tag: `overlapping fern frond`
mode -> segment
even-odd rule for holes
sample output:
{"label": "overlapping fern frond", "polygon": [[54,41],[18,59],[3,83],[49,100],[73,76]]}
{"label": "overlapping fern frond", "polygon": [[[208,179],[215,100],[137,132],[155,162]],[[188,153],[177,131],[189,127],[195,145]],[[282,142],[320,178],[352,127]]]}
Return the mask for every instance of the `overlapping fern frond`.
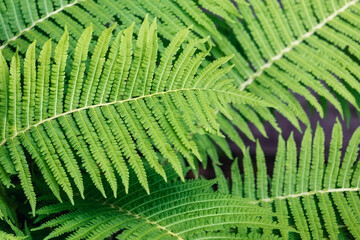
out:
{"label": "overlapping fern frond", "polygon": [[[46,202],[40,203],[46,205],[37,210],[42,225],[34,230],[53,229],[45,239],[57,237],[64,239],[104,239],[111,236],[120,239],[209,239],[213,238],[217,239],[237,236],[243,239],[253,239],[252,234],[248,235],[250,229],[272,230],[277,229],[292,231],[293,229],[287,225],[277,223],[273,218],[277,216],[271,210],[259,207],[240,197],[215,193],[211,186],[215,184],[215,180],[188,180],[183,183],[176,179],[175,173],[169,173],[169,183],[164,183],[159,175],[152,175],[149,179],[151,188],[155,190],[148,196],[138,182],[132,181],[131,188],[137,189],[127,194],[122,194],[117,199],[112,197],[104,200],[95,188],[90,187],[86,191],[86,200],[78,199],[75,206],[68,202],[48,205]],[[263,237],[275,238],[274,234],[267,234]],[[121,187],[120,192],[124,192],[125,188]],[[262,236],[260,230],[256,236]]]}
{"label": "overlapping fern frond", "polygon": [[17,174],[34,212],[36,199],[32,182],[28,154],[33,159],[51,190],[60,201],[60,190],[65,191],[72,202],[74,193],[72,184],[78,188],[80,195],[84,197],[83,169],[89,174],[95,186],[105,195],[103,184],[103,176],[111,187],[116,197],[118,188],[116,178],[118,173],[127,193],[129,184],[128,164],[134,170],[142,186],[149,192],[146,172],[143,165],[142,155],[153,169],[166,180],[166,175],[159,159],[168,160],[183,180],[182,160],[184,157],[193,168],[196,157],[201,159],[196,145],[190,133],[204,133],[220,134],[216,116],[217,111],[226,112],[226,106],[228,102],[261,104],[261,100],[248,94],[243,94],[232,85],[232,80],[222,78],[232,67],[220,67],[231,58],[224,57],[212,62],[198,72],[198,68],[209,51],[206,47],[209,38],[192,40],[183,45],[190,29],[184,29],[178,33],[163,52],[160,58],[157,54],[157,42],[156,19],[151,23],[145,18],[133,48],[133,25],[121,31],[112,40],[112,32],[115,26],[105,30],[91,50],[91,57],[88,56],[93,28],[92,24],[83,32],[77,43],[72,61],[70,75],[65,70],[68,59],[69,32],[65,31],[52,53],[51,40],[46,41],[37,59],[35,48],[36,42],[32,43],[27,50],[23,66],[18,53],[13,56],[9,68],[4,58],[0,55],[1,110],[0,179],[5,186],[10,186],[10,175]]}
{"label": "overlapping fern frond", "polygon": [[[245,91],[249,91],[263,97],[276,106],[278,111],[296,127],[300,129],[299,120],[306,124],[310,123],[306,114],[293,92],[303,97],[319,112],[322,118],[325,114],[327,101],[349,119],[349,103],[359,109],[359,74],[357,70],[360,54],[358,50],[359,12],[358,0],[332,1],[289,0],[284,3],[275,0],[257,1],[202,0],[198,1],[190,0],[126,0],[82,1],[78,0],[23,1],[27,4],[20,4],[19,0],[2,0],[0,21],[0,37],[5,58],[9,60],[19,45],[20,52],[24,53],[30,43],[36,39],[42,44],[50,37],[56,40],[60,39],[63,27],[67,26],[70,33],[70,56],[74,52],[73,48],[82,31],[90,22],[94,22],[94,33],[98,37],[106,24],[117,23],[122,26],[135,22],[140,23],[148,13],[151,19],[158,18],[161,23],[158,30],[161,40],[169,41],[183,28],[193,25],[190,38],[196,36],[205,37],[210,35],[215,45],[210,54],[216,58],[228,55],[236,54],[228,63],[235,65],[234,70],[229,73],[230,77],[236,79],[236,85]],[[268,122],[279,131],[276,120],[270,109],[235,105],[230,114],[235,120],[230,122],[224,119],[220,130],[243,150],[245,147],[243,141],[236,133],[236,127],[251,140],[256,140],[246,123],[251,121],[265,137],[264,121]],[[158,50],[163,51],[162,41]],[[10,25],[4,24],[10,21]],[[139,32],[137,27],[135,33]]]}
{"label": "overlapping fern frond", "polygon": [[299,235],[285,231],[281,231],[282,238],[299,237],[303,239],[321,239],[325,238],[336,239],[343,237],[347,239],[360,239],[360,233],[360,165],[357,161],[360,141],[360,127],[355,131],[349,143],[343,156],[341,151],[343,142],[341,124],[337,123],[333,128],[327,161],[325,161],[325,146],[323,129],[318,126],[313,137],[310,130],[306,131],[301,144],[300,153],[297,153],[297,149],[293,135],[285,142],[280,136],[272,177],[268,179],[265,157],[258,143],[256,153],[256,171],[253,170],[252,161],[248,152],[244,155],[243,164],[244,173],[240,176],[238,161],[234,162],[232,168],[232,194],[239,195],[253,200],[253,203],[274,210],[280,214],[279,221],[293,225],[299,230]]}
{"label": "overlapping fern frond", "polygon": [[[18,46],[23,54],[31,42],[36,39],[43,45],[49,37],[59,42],[64,28],[66,25],[70,34],[70,43],[75,43],[80,36],[84,28],[93,22],[94,26],[94,35],[99,36],[104,29],[106,24],[117,23],[124,28],[134,22],[140,24],[147,14],[150,14],[150,19],[157,18],[161,24],[158,29],[160,37],[169,41],[181,30],[192,25],[196,32],[201,32],[201,36],[205,37],[211,34],[215,34],[219,36],[215,26],[211,21],[200,9],[198,4],[191,0],[179,1],[180,0],[152,1],[134,1],[126,0],[122,1],[112,0],[99,1],[87,0],[64,0],[34,1],[26,0],[23,3],[19,0],[0,0],[0,38],[1,44],[0,49],[3,49],[5,58],[10,59]],[[138,33],[139,27],[135,25],[135,33]]]}
{"label": "overlapping fern frond", "polygon": [[[217,154],[213,147],[214,141],[231,158],[231,152],[225,139],[219,137],[220,131],[244,150],[245,146],[236,130],[240,130],[251,140],[256,140],[246,123],[251,122],[265,136],[264,120],[279,130],[271,109],[237,104],[245,102],[260,102],[246,92],[263,97],[277,107],[278,111],[300,130],[300,121],[310,126],[308,118],[295,95],[301,95],[324,118],[327,101],[343,115],[349,115],[349,103],[359,110],[360,105],[359,62],[360,5],[358,0],[290,0],[286,1],[268,0],[198,0],[57,0],[41,1],[19,0],[0,0],[0,157],[0,183],[9,189],[12,185],[17,174],[34,213],[36,202],[32,181],[38,170],[58,200],[62,201],[65,192],[71,201],[41,209],[39,213],[48,214],[50,210],[60,208],[62,216],[43,225],[55,229],[51,236],[68,233],[76,237],[109,236],[120,230],[118,237],[171,237],[207,239],[274,238],[278,236],[310,239],[346,237],[360,239],[359,165],[356,161],[360,131],[356,131],[343,157],[340,152],[342,135],[340,125],[335,125],[326,166],[324,154],[324,134],[321,128],[316,129],[313,140],[309,129],[305,134],[299,155],[292,136],[286,143],[280,138],[273,178],[268,178],[263,153],[258,145],[256,172],[247,151],[244,160],[244,180],[239,173],[237,162],[233,165],[232,193],[251,199],[253,205],[261,205],[270,211],[256,210],[256,215],[264,213],[264,217],[233,217],[245,213],[237,208],[228,211],[219,207],[229,201],[243,204],[243,200],[227,196],[219,203],[209,189],[211,184],[205,181],[169,184],[169,188],[149,196],[145,194],[153,185],[148,183],[147,172],[143,166],[143,157],[163,179],[167,179],[161,159],[170,163],[179,176],[183,176],[183,157],[193,168],[197,162],[193,159],[210,156],[216,164]],[[101,201],[104,212],[86,214],[101,196],[112,191],[115,197],[121,187],[121,193],[126,192],[133,185],[141,192],[129,210],[120,206],[131,201],[128,196]],[[216,201],[209,207],[198,194],[202,193],[196,186],[204,186],[208,199]],[[219,192],[229,192],[225,177],[219,178]],[[94,186],[85,187],[83,181],[86,170]],[[299,233],[272,223],[276,218],[281,226],[290,224],[295,226]],[[199,204],[192,204],[182,197],[192,195]],[[222,78],[231,68],[232,64],[236,65],[228,74],[235,82]],[[129,179],[131,170],[135,172],[134,182]],[[79,208],[72,206],[74,199],[80,203]],[[260,222],[270,224],[265,228],[256,224]],[[226,227],[226,231],[216,231],[220,225]],[[148,23],[157,18],[161,25]],[[232,108],[225,108],[228,101],[233,103]],[[82,200],[84,196],[90,196],[89,203]],[[275,219],[270,209],[279,212]],[[165,196],[169,196],[169,202],[160,201]],[[245,218],[250,225],[241,227]],[[195,134],[205,132],[213,134],[208,136]],[[59,43],[54,47],[49,38]],[[221,170],[215,166],[215,170],[218,176]],[[98,42],[90,41],[93,34]],[[116,23],[119,27],[106,29]],[[209,64],[208,59],[219,59]],[[134,22],[138,24],[123,30]],[[134,34],[137,38],[136,44],[132,39]],[[73,184],[80,190],[74,192]],[[166,228],[158,222],[167,223]],[[220,213],[220,218],[211,216]],[[234,54],[233,58],[223,57]]]}
{"label": "overlapping fern frond", "polygon": [[[234,16],[232,21],[225,20],[229,38],[233,38],[238,46],[242,49],[233,61],[239,58],[245,59],[249,64],[243,65],[237,64],[236,69],[239,76],[246,81],[241,84],[241,88],[257,94],[259,96],[266,96],[270,101],[278,106],[277,110],[297,127],[296,118],[305,123],[309,123],[307,117],[299,103],[293,95],[295,93],[305,98],[317,111],[323,118],[326,107],[321,104],[327,101],[331,104],[342,114],[349,114],[348,102],[359,110],[360,102],[359,61],[360,57],[359,46],[359,33],[360,28],[359,15],[360,5],[358,0],[337,1],[333,0],[310,1],[306,0],[298,1],[283,1],[269,0],[265,1],[249,0],[249,5],[239,4],[239,10],[242,16],[241,21]],[[313,93],[320,97],[320,103]],[[218,46],[221,48],[221,41]]]}

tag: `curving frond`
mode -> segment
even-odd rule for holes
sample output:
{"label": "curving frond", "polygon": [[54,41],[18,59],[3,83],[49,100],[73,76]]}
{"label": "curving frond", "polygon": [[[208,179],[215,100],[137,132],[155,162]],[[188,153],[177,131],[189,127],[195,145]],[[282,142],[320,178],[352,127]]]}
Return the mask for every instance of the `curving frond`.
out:
{"label": "curving frond", "polygon": [[[357,160],[360,140],[360,129],[356,131],[342,155],[342,132],[339,122],[334,127],[327,159],[325,152],[325,134],[319,126],[312,137],[310,128],[305,132],[299,153],[292,134],[286,142],[280,137],[273,177],[267,174],[266,159],[259,144],[256,151],[257,158],[255,167],[238,130],[252,141],[257,141],[247,123],[251,122],[265,137],[264,120],[280,131],[271,109],[260,107],[265,104],[253,95],[266,99],[300,131],[300,121],[310,126],[308,117],[298,100],[298,95],[305,99],[321,116],[325,117],[327,101],[349,120],[349,104],[360,110],[359,51],[360,4],[358,0],[284,0],[247,0],[48,0],[44,1],[16,0],[0,0],[0,218],[6,220],[16,235],[25,236],[13,223],[18,222],[3,188],[22,187],[34,214],[38,200],[35,191],[39,192],[36,175],[42,175],[52,195],[42,201],[62,202],[39,209],[39,222],[51,214],[53,218],[39,228],[41,237],[50,231],[49,237],[101,239],[109,236],[128,239],[136,238],[221,239],[265,239],[290,238],[317,239],[360,238],[360,168]],[[183,180],[185,163],[196,169],[200,158],[207,167],[207,155],[211,158],[217,178],[217,194],[210,187],[216,182],[201,180],[182,183],[173,180],[177,175]],[[215,145],[222,149],[228,158],[233,158],[227,139],[233,141],[244,153],[242,176],[236,159],[232,167],[232,185],[222,174]],[[13,238],[7,229],[0,223],[0,238]],[[174,171],[169,176],[163,167],[170,164]],[[229,191],[250,201],[226,195]],[[143,166],[148,164],[154,172]],[[165,186],[163,180],[171,182]]]}
{"label": "curving frond", "polygon": [[[277,107],[277,111],[281,114],[300,130],[299,120],[308,125],[309,121],[307,115],[294,94],[302,96],[324,118],[327,101],[349,120],[349,103],[359,109],[359,74],[357,70],[359,66],[358,35],[359,26],[358,19],[359,7],[358,0],[332,1],[287,1],[283,3],[275,0],[257,1],[202,0],[198,1],[188,0],[128,0],[116,1],[112,0],[96,1],[89,0],[83,1],[78,0],[66,1],[55,0],[47,1],[28,1],[20,6],[19,0],[3,0],[0,9],[0,33],[1,46],[5,59],[10,60],[18,45],[22,54],[35,38],[41,45],[50,37],[59,42],[62,35],[62,29],[66,25],[70,34],[69,55],[73,55],[76,42],[83,30],[90,22],[94,22],[94,35],[99,36],[106,24],[118,23],[123,26],[135,22],[140,23],[148,13],[151,19],[158,18],[161,23],[158,29],[160,39],[170,41],[181,29],[191,26],[190,38],[211,36],[215,44],[210,54],[217,59],[226,55],[236,54],[228,63],[236,65],[229,74],[239,88],[263,97]],[[245,123],[251,121],[265,137],[264,121],[268,122],[279,131],[281,131],[271,110],[263,108],[236,105],[234,111],[221,111],[229,119],[237,119],[235,126],[253,141],[253,136]],[[244,144],[241,138],[234,133],[232,123],[225,120],[220,130],[243,150]],[[164,50],[163,41],[159,41],[160,53]],[[138,34],[140,29],[136,26],[134,33]],[[211,14],[201,11],[205,8]]]}
{"label": "curving frond", "polygon": [[[52,53],[50,40],[45,43],[37,60],[34,41],[29,47],[22,66],[18,52],[13,56],[9,70],[6,62],[0,53],[0,68],[5,70],[0,83],[7,94],[0,104],[3,115],[3,123],[1,127],[0,156],[1,182],[10,187],[9,175],[16,173],[34,212],[36,201],[29,163],[37,165],[54,195],[61,201],[60,192],[63,190],[72,202],[74,194],[73,185],[77,187],[80,195],[84,197],[83,169],[89,174],[94,184],[104,195],[103,178],[109,183],[116,198],[118,185],[115,175],[119,175],[127,193],[129,185],[129,175],[128,164],[134,170],[142,186],[149,192],[146,172],[143,165],[142,155],[153,169],[166,180],[165,172],[159,160],[158,152],[168,161],[183,180],[182,157],[194,168],[194,158],[200,158],[198,148],[191,135],[196,132],[204,132],[221,135],[216,118],[219,105],[224,109],[228,102],[267,105],[261,100],[247,93],[240,93],[229,80],[222,77],[232,68],[221,68],[231,57],[224,57],[208,64],[202,71],[198,71],[198,67],[209,52],[205,49],[209,38],[192,40],[187,44],[183,44],[190,30],[185,29],[176,34],[157,62],[157,32],[156,20],[150,23],[147,16],[140,28],[136,43],[133,47],[133,25],[121,31],[113,39],[112,34],[115,26],[105,30],[94,44],[91,57],[88,53],[92,37],[93,25],[89,26],[81,35],[76,46],[73,59],[68,57],[69,35],[67,28]],[[66,72],[66,64],[72,59],[70,76]]]}
{"label": "curving frond", "polygon": [[[255,172],[252,165],[250,155],[246,153],[243,161],[244,171],[243,177],[240,173],[237,160],[233,163],[232,172],[232,194],[238,195],[253,199],[253,203],[276,211],[279,215],[279,223],[293,223],[298,231],[301,239],[320,239],[324,238],[337,239],[343,236],[356,239],[360,238],[360,214],[359,207],[360,199],[359,195],[360,187],[360,166],[357,160],[360,141],[360,127],[355,131],[349,143],[343,156],[341,151],[343,142],[341,125],[338,121],[333,128],[327,161],[325,160],[324,133],[322,128],[318,126],[313,137],[310,129],[306,130],[301,145],[299,154],[292,134],[286,142],[280,136],[272,177],[268,179],[263,153],[259,144],[257,145],[256,168],[256,181],[254,177]],[[281,230],[281,235],[285,238],[289,238],[289,232]]]}
{"label": "curving frond", "polygon": [[216,240],[220,239],[233,240],[231,239],[237,240],[241,239],[252,240],[276,240],[280,239],[279,237],[273,234],[269,234],[267,233],[265,234],[257,233],[254,231],[244,236],[244,235],[240,233],[236,233],[212,232],[206,232],[194,235],[192,239],[200,239],[198,240],[205,239],[212,239]]}
{"label": "curving frond", "polygon": [[[269,230],[280,229],[292,231],[292,228],[285,225],[278,224],[271,219],[276,216],[270,210],[259,207],[242,198],[221,194],[214,192],[211,186],[215,184],[215,180],[189,180],[183,183],[173,178],[176,175],[169,173],[169,183],[164,184],[159,175],[152,175],[150,185],[151,189],[157,189],[148,196],[138,183],[132,181],[131,188],[137,189],[127,194],[122,194],[116,199],[112,197],[105,200],[92,186],[86,190],[86,201],[81,199],[77,200],[77,204],[73,206],[68,202],[48,205],[44,202],[45,206],[37,210],[42,225],[32,230],[34,231],[52,228],[51,233],[44,239],[51,239],[57,237],[69,239],[104,239],[111,236],[121,239],[207,239],[211,237],[217,239],[233,236],[243,239],[252,239],[256,237],[273,237],[272,233],[263,235],[259,231],[256,235],[247,233],[249,229],[255,229]],[[126,189],[122,188],[121,193]]]}
{"label": "curving frond", "polygon": [[[332,104],[341,114],[348,114],[348,102],[359,110],[359,64],[359,46],[358,42],[359,22],[358,18],[359,8],[359,0],[335,1],[287,1],[281,2],[273,0],[262,1],[250,0],[248,5],[238,4],[238,9],[242,17],[240,21],[235,15],[230,22],[226,17],[223,23],[227,23],[223,29],[229,31],[229,39],[234,38],[238,41],[234,44],[241,49],[232,61],[241,58],[248,62],[247,66],[241,66],[237,63],[236,70],[241,82],[240,87],[261,96],[267,96],[270,101],[278,106],[277,110],[297,127],[296,118],[308,124],[307,116],[292,93],[297,94],[305,98],[318,112],[322,118],[325,114],[325,109],[313,93]],[[223,42],[218,42],[220,49]]]}
{"label": "curving frond", "polygon": [[[62,0],[34,1],[26,0],[23,5],[19,0],[0,0],[0,40],[1,44],[0,49],[3,49],[6,58],[10,59],[14,52],[14,48],[19,46],[20,52],[24,53],[30,43],[36,39],[42,44],[50,38],[59,41],[61,37],[64,27],[67,26],[70,33],[70,48],[73,49],[77,40],[81,35],[83,29],[93,22],[94,26],[94,35],[99,36],[107,24],[117,23],[124,27],[129,25],[135,21],[139,25],[148,13],[151,17],[151,19],[158,18],[161,23],[159,30],[159,35],[169,41],[181,30],[192,25],[197,32],[203,37],[213,34],[220,36],[213,22],[201,10],[198,3],[191,0],[179,1],[180,0],[152,1],[132,1],[128,0],[122,1],[107,0],[101,1],[85,0]],[[135,25],[135,32],[138,33],[139,26]]]}

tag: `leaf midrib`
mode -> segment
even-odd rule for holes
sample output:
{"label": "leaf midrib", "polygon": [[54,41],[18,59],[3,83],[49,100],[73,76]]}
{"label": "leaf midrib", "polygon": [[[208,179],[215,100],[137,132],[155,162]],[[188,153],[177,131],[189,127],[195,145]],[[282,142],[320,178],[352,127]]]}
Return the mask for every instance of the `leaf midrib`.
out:
{"label": "leaf midrib", "polygon": [[23,29],[16,35],[9,39],[4,42],[4,44],[0,46],[0,50],[6,47],[10,42],[14,41],[24,34],[26,31],[30,31],[32,29],[39,23],[44,21],[54,15],[62,11],[67,8],[71,7],[81,2],[83,2],[86,0],[76,0],[73,2],[68,4],[61,7],[41,18],[35,21],[28,27]]}
{"label": "leaf midrib", "polygon": [[[143,224],[146,223],[156,226],[156,228],[158,228],[164,231],[168,234],[172,236],[177,238],[179,240],[185,240],[178,235],[178,234],[171,231],[165,227],[159,224],[155,221],[151,221],[150,219],[146,217],[132,212],[133,211],[126,210],[111,203],[107,202],[106,201],[105,205],[109,206],[111,209],[115,209],[121,212],[131,216],[137,219],[140,219],[144,221]],[[90,198],[97,202],[101,202],[98,199],[92,198]],[[102,204],[104,205],[104,203],[100,203]]]}
{"label": "leaf midrib", "polygon": [[81,108],[75,109],[59,114],[53,116],[43,120],[35,124],[29,126],[23,130],[15,133],[15,134],[10,137],[6,138],[0,143],[0,147],[4,145],[7,141],[15,138],[19,135],[26,132],[32,128],[32,127],[36,127],[44,123],[58,118],[64,116],[77,112],[78,112],[92,108],[93,108],[112,105],[117,104],[121,104],[126,102],[135,101],[146,98],[148,98],[159,95],[163,95],[182,91],[209,91],[216,92],[233,95],[237,96],[241,96],[246,97],[239,93],[237,93],[231,92],[218,89],[195,88],[194,88],[181,88],[183,89],[166,90],[168,91],[158,92],[133,98],[130,98],[106,103],[102,103],[94,105],[85,106]]}
{"label": "leaf midrib", "polygon": [[304,192],[292,194],[281,196],[277,196],[270,198],[259,199],[259,200],[250,202],[253,204],[258,204],[264,202],[272,202],[276,200],[286,200],[286,199],[302,197],[315,195],[318,194],[323,194],[338,193],[353,192],[360,191],[360,187],[355,187],[351,188],[337,188],[322,190],[318,190],[314,191]]}
{"label": "leaf midrib", "polygon": [[255,80],[255,78],[261,76],[262,74],[266,69],[271,67],[274,63],[275,62],[279,60],[288,52],[289,52],[304,41],[305,40],[310,37],[318,30],[324,26],[330,21],[332,20],[340,14],[345,11],[350,7],[360,1],[358,0],[352,0],[344,5],[344,6],[335,11],[335,12],[326,18],[321,22],[315,26],[309,31],[302,35],[297,39],[289,44],[288,46],[281,50],[278,54],[273,57],[266,63],[262,66],[252,75],[243,83],[241,84],[239,89],[242,91],[243,90]]}

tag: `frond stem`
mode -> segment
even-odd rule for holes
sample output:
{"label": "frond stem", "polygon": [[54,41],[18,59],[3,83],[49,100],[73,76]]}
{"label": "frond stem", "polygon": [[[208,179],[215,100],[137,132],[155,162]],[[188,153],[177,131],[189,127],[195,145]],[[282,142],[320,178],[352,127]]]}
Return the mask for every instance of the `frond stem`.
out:
{"label": "frond stem", "polygon": [[340,192],[350,192],[359,191],[360,189],[360,187],[356,187],[352,188],[340,188],[334,189],[320,190],[308,192],[304,192],[300,193],[287,195],[283,196],[278,196],[271,198],[267,198],[261,199],[257,201],[253,201],[250,203],[254,204],[258,204],[264,202],[272,202],[276,200],[282,200],[292,198],[302,197],[315,195],[318,194],[322,194]]}
{"label": "frond stem", "polygon": [[45,16],[33,22],[32,25],[22,30],[16,35],[9,39],[1,46],[0,45],[0,50],[4,48],[12,41],[14,41],[27,31],[31,30],[33,28],[39,23],[62,11],[67,8],[71,7],[77,4],[82,1],[86,1],[84,0],[75,0],[75,1],[66,5],[65,5],[58,9],[50,13],[49,13]]}
{"label": "frond stem", "polygon": [[7,141],[13,139],[19,135],[20,134],[24,133],[33,127],[36,127],[44,123],[60,117],[64,116],[87,109],[99,107],[113,105],[119,103],[121,104],[127,102],[132,101],[136,101],[142,99],[159,95],[163,95],[175,92],[184,91],[196,91],[194,90],[203,91],[210,91],[223,93],[238,96],[242,95],[237,93],[216,89],[194,88],[184,88],[182,89],[177,89],[160,92],[155,93],[141,96],[138,97],[115,101],[107,103],[102,103],[94,105],[86,106],[76,109],[70,110],[70,111],[59,114],[53,116],[43,120],[35,124],[29,126],[23,130],[17,132],[12,136],[5,139],[0,143],[0,147],[4,145]]}
{"label": "frond stem", "polygon": [[154,221],[152,221],[145,217],[140,215],[124,209],[120,207],[115,206],[114,204],[101,202],[97,199],[93,198],[92,199],[104,205],[109,205],[110,208],[115,209],[116,209],[121,212],[133,217],[137,219],[142,219],[146,221],[146,223],[148,223],[155,226],[160,229],[167,232],[170,235],[178,238],[178,240],[185,240],[182,238],[177,234],[167,229],[163,226]]}

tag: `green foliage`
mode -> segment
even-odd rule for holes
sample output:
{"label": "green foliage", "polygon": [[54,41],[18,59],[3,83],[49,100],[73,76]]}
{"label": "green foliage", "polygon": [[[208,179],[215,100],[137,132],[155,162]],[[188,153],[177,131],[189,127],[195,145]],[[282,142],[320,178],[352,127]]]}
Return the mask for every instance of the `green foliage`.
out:
{"label": "green foliage", "polygon": [[[304,111],[296,99],[288,89],[302,96],[324,117],[326,108],[310,93],[313,91],[333,105],[342,114],[348,114],[347,101],[358,109],[359,105],[358,61],[359,57],[357,32],[359,28],[358,18],[359,8],[357,0],[332,1],[322,0],[287,1],[284,3],[274,0],[259,1],[253,0],[247,2],[236,0],[236,8],[229,0],[154,0],[140,0],[68,1],[52,0],[45,3],[41,1],[26,1],[26,4],[20,4],[19,0],[10,1],[3,0],[0,30],[4,54],[8,60],[18,45],[23,53],[34,38],[43,44],[48,37],[60,40],[62,29],[66,24],[71,35],[70,40],[72,47],[80,36],[83,28],[93,21],[95,33],[98,37],[106,24],[115,22],[123,26],[129,25],[134,21],[138,23],[148,14],[151,19],[158,18],[161,23],[158,30],[160,37],[169,41],[182,29],[192,25],[191,37],[197,36],[206,37],[210,34],[216,46],[210,53],[217,58],[226,55],[236,54],[229,62],[236,65],[230,75],[241,88],[266,98],[272,104],[278,106],[277,110],[300,130],[298,119],[307,125],[309,121]],[[244,109],[240,105],[240,113],[247,112],[264,119],[277,128],[276,122],[270,111],[258,108]],[[201,11],[200,7],[206,8],[211,13],[221,16],[222,20]],[[11,26],[6,25],[9,21]]]}
{"label": "green foliage", "polygon": [[[69,54],[73,55],[76,42],[85,27],[94,23],[94,35],[99,36],[108,24],[112,25],[116,23],[123,27],[135,22],[139,24],[148,13],[150,19],[156,18],[161,23],[158,27],[160,53],[164,50],[163,43],[171,40],[182,29],[192,26],[189,38],[210,36],[215,45],[210,52],[212,57],[218,58],[235,54],[228,64],[234,64],[234,68],[229,75],[240,89],[266,99],[300,131],[300,121],[309,126],[308,116],[293,93],[302,96],[323,118],[329,102],[349,121],[350,116],[349,103],[359,110],[359,74],[357,70],[360,54],[357,48],[359,40],[356,33],[359,29],[358,17],[359,9],[357,0],[332,1],[322,0],[287,1],[284,3],[274,0],[259,1],[253,0],[247,2],[239,0],[235,1],[235,6],[230,0],[124,0],[84,1],[76,0],[26,1],[26,4],[20,4],[20,0],[2,0],[0,10],[1,16],[0,33],[1,47],[5,58],[9,60],[18,46],[23,55],[29,44],[35,39],[42,45],[49,38],[59,41],[66,25],[70,34]],[[281,131],[271,109],[238,105],[234,105],[233,112],[222,113],[228,119],[221,124],[221,131],[243,151],[245,149],[243,139],[234,133],[233,118],[240,122],[234,125],[253,141],[253,134],[248,131],[247,122],[252,122],[265,137],[264,122],[269,122],[276,130]],[[138,34],[139,28],[135,25],[134,33]]]}
{"label": "green foliage", "polygon": [[[359,9],[358,1],[285,1],[280,3],[274,0],[262,1],[253,0],[249,2],[249,6],[239,5],[239,10],[242,14],[243,20],[234,24],[229,22],[228,26],[232,31],[237,43],[245,50],[241,53],[244,58],[249,60],[256,71],[245,76],[246,81],[242,83],[241,88],[245,88],[259,96],[271,96],[271,102],[278,106],[277,110],[296,126],[295,117],[308,124],[307,116],[289,89],[293,92],[302,96],[317,110],[321,117],[325,116],[324,109],[311,92],[315,92],[319,97],[325,99],[342,114],[348,107],[345,101],[359,109],[359,101],[358,62],[359,56],[357,39],[355,32],[359,30],[358,20],[357,16]],[[249,11],[250,6],[253,12]],[[244,73],[244,70],[237,68]],[[334,99],[333,94],[337,95]]]}
{"label": "green foliage", "polygon": [[67,28],[55,48],[51,63],[51,40],[45,43],[37,61],[35,55],[35,42],[30,45],[22,67],[18,52],[13,56],[9,70],[4,59],[0,54],[1,66],[5,73],[1,79],[1,83],[7,94],[3,100],[2,109],[5,120],[2,126],[3,137],[1,143],[2,174],[1,178],[4,185],[10,186],[9,174],[16,173],[34,212],[36,204],[35,190],[32,183],[30,169],[26,155],[29,154],[39,168],[49,187],[61,202],[60,189],[64,191],[73,203],[73,183],[84,198],[84,190],[82,169],[88,172],[95,186],[105,196],[102,174],[111,187],[116,198],[118,190],[116,176],[118,173],[127,193],[129,186],[129,175],[128,164],[134,170],[142,186],[149,193],[147,177],[141,156],[145,158],[152,168],[166,180],[166,176],[156,151],[161,154],[162,158],[168,161],[184,181],[181,156],[194,168],[194,157],[201,159],[197,146],[190,134],[202,131],[220,135],[219,125],[216,121],[216,111],[222,111],[229,102],[239,103],[262,104],[261,100],[249,94],[242,93],[233,86],[230,80],[222,78],[232,67],[221,68],[230,58],[225,56],[209,64],[199,72],[198,67],[209,52],[198,48],[207,46],[208,38],[192,40],[182,46],[190,30],[184,29],[178,33],[163,52],[157,65],[157,46],[156,19],[150,24],[146,17],[138,33],[134,49],[132,45],[133,25],[121,31],[111,40],[114,26],[105,30],[100,36],[94,47],[90,58],[88,53],[93,27],[89,26],[80,37],[76,47],[69,77],[65,72],[69,36]]}
{"label": "green foliage", "polygon": [[19,240],[23,239],[22,237],[18,237],[12,234],[7,233],[2,231],[0,231],[0,238],[6,240]]}
{"label": "green foliage", "polygon": [[[325,160],[324,130],[318,126],[313,137],[310,129],[306,130],[298,154],[294,139],[292,134],[286,142],[280,137],[278,141],[278,146],[272,178],[268,178],[264,155],[259,143],[256,152],[256,180],[250,156],[245,154],[243,162],[244,172],[242,177],[238,168],[238,161],[234,161],[232,169],[232,194],[252,199],[254,204],[275,210],[279,215],[279,223],[295,225],[301,239],[320,239],[324,238],[337,239],[341,237],[358,239],[360,235],[360,213],[359,209],[360,203],[359,191],[360,187],[360,165],[357,159],[360,141],[360,127],[354,132],[343,156],[341,151],[343,142],[341,125],[338,121],[333,128],[327,160]],[[294,237],[293,233],[286,231],[280,231],[283,238]]]}
{"label": "green foliage", "polygon": [[[293,238],[316,239],[360,238],[359,166],[357,162],[360,129],[356,131],[342,155],[342,132],[339,122],[334,127],[327,158],[325,158],[325,132],[319,127],[311,134],[309,116],[298,99],[305,99],[312,110],[325,119],[327,106],[331,104],[349,124],[351,106],[360,111],[359,52],[360,5],[358,0],[147,0],[0,0],[0,238],[13,239],[17,236],[40,239],[65,235],[74,238],[118,238],[261,239]],[[307,126],[299,152],[292,134],[286,142],[280,137],[274,169],[267,169],[266,157],[253,133],[253,127],[267,138],[266,122],[281,133],[274,112],[279,113],[301,132],[302,122]],[[204,168],[213,164],[217,183],[217,194],[210,187],[216,182],[209,180],[185,181],[184,169],[189,165],[197,178],[200,174],[200,160]],[[231,168],[232,180],[231,185],[222,173],[220,156],[235,158],[232,142],[242,151],[244,156],[241,169],[236,159]],[[242,136],[257,143],[255,167]],[[35,213],[39,205],[37,213],[42,215],[35,222],[28,212]],[[166,165],[171,165],[171,175],[165,173]],[[27,206],[20,190],[25,193]],[[29,228],[39,229],[30,233]]]}
{"label": "green foliage", "polygon": [[[165,184],[158,175],[151,175],[150,188],[155,190],[149,195],[142,189],[139,183],[131,184],[130,188],[137,189],[127,194],[122,194],[117,198],[103,199],[101,195],[92,187],[86,190],[86,200],[78,199],[75,206],[68,202],[49,205],[36,210],[43,225],[33,230],[53,229],[45,239],[50,239],[58,237],[69,239],[102,239],[112,236],[118,239],[195,239],[203,239],[221,237],[236,236],[242,239],[252,239],[252,233],[248,236],[248,230],[254,228],[266,230],[278,229],[293,231],[291,227],[275,223],[271,218],[277,216],[270,210],[259,207],[242,198],[223,194],[215,193],[211,187],[216,182],[212,180],[187,180],[184,184],[174,178],[175,174],[169,174],[169,182]],[[270,239],[275,235],[267,234]],[[124,193],[124,188],[118,191]]]}

